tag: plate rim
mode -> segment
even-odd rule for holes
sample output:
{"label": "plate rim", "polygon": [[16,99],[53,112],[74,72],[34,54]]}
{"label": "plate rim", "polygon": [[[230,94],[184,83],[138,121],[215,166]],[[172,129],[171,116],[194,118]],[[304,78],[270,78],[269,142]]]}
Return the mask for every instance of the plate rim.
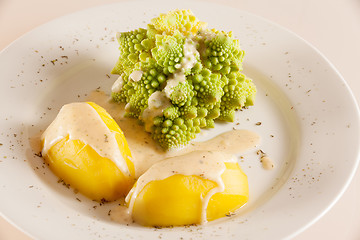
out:
{"label": "plate rim", "polygon": [[[236,8],[236,11],[243,13],[244,15],[248,15],[259,19],[264,22],[268,23],[295,37],[308,47],[309,47],[319,55],[329,66],[337,75],[346,88],[347,93],[349,94],[353,104],[356,110],[352,115],[357,118],[357,122],[358,126],[360,122],[360,115],[359,106],[354,94],[350,87],[346,81],[336,67],[331,63],[327,57],[314,46],[309,42],[297,34],[290,30],[284,27],[277,23],[271,21],[265,18],[243,10]],[[352,181],[360,164],[360,147],[357,150],[356,156],[351,173],[337,195],[326,208],[322,213],[318,215],[300,229],[287,237],[291,238],[294,237],[308,228],[316,222],[326,214],[339,200],[343,195],[348,188]],[[36,30],[40,29],[47,25],[51,25],[53,22],[61,20],[66,18],[72,15],[76,15],[81,12],[85,12],[100,8],[106,8],[115,5],[119,6],[125,3],[146,2],[146,0],[137,0],[133,1],[126,1],[115,3],[109,3],[87,8],[60,16],[42,24],[41,24],[27,32],[23,34],[8,45],[0,51],[0,56],[5,52],[12,48],[13,45],[25,38],[31,33]],[[0,215],[7,221],[18,229],[23,232],[29,236],[34,237],[33,235],[23,229],[15,223],[14,223],[10,217],[5,215],[0,210]],[[216,5],[220,7],[226,8],[230,8],[230,6],[224,4],[220,4],[211,2],[202,1],[198,1],[214,6]],[[167,2],[162,0],[157,0],[153,2],[159,3],[162,2]],[[188,4],[192,4],[194,2],[186,0],[185,2]],[[357,139],[359,143],[360,137],[357,133]]]}

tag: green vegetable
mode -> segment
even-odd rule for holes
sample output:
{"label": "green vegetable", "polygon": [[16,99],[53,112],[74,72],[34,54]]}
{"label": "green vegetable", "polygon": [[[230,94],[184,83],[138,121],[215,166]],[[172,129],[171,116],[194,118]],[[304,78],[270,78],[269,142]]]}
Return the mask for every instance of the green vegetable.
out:
{"label": "green vegetable", "polygon": [[119,43],[120,56],[112,72],[119,75],[122,79],[121,89],[111,94],[114,101],[126,103],[126,116],[137,118],[143,122],[153,138],[166,150],[183,146],[196,137],[201,128],[213,128],[215,124],[214,120],[234,121],[235,111],[254,104],[256,88],[252,81],[241,72],[244,52],[240,47],[239,42],[231,33],[206,28],[206,23],[199,21],[190,10],[174,10],[153,19],[146,29],[141,29],[118,34],[117,39]]}

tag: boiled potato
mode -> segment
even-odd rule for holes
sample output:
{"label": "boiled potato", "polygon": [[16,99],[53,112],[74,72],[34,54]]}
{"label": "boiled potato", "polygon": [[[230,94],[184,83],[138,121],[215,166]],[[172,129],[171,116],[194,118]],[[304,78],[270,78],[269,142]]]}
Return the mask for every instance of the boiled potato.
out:
{"label": "boiled potato", "polygon": [[[202,219],[204,199],[207,193],[219,185],[214,181],[206,179],[201,176],[191,175],[176,174],[161,180],[150,181],[138,193],[133,203],[132,210],[132,217],[137,223],[147,226],[174,226],[196,224],[202,223]],[[247,177],[236,162],[225,162],[226,170],[222,173],[221,178],[225,187],[224,191],[213,194],[210,199],[206,208],[206,220],[211,221],[226,216],[227,214],[236,210],[242,206],[248,201],[249,195]],[[134,193],[131,190],[126,200],[129,206]],[[136,183],[133,189],[136,187]]]}
{"label": "boiled potato", "polygon": [[[62,125],[60,120],[69,116],[64,113],[56,120],[58,124],[52,123],[42,136],[43,156],[52,171],[61,179],[72,187],[93,200],[100,201],[112,201],[117,199],[126,195],[131,188],[134,182],[134,166],[131,160],[131,154],[127,143],[122,131],[114,120],[104,109],[92,102],[86,103],[77,103],[77,110],[72,111],[73,118],[81,118],[76,121],[68,121]],[[64,128],[70,124],[73,129],[77,129],[91,131],[91,128],[95,128],[104,123],[111,136],[105,135],[105,141],[109,141],[110,137],[115,137],[117,146],[120,151],[123,163],[128,169],[127,173],[122,172],[114,162],[107,157],[102,156],[99,152],[95,151],[93,147],[84,143],[87,139],[70,139],[70,133],[63,137],[54,144],[50,146],[46,152],[44,152],[47,132],[62,131],[57,129],[51,129],[57,127]],[[95,118],[101,122],[93,126],[86,125],[86,119],[82,119],[90,116],[81,116],[81,109],[86,108],[88,112],[88,106],[94,109]],[[71,125],[76,123],[76,126]]]}

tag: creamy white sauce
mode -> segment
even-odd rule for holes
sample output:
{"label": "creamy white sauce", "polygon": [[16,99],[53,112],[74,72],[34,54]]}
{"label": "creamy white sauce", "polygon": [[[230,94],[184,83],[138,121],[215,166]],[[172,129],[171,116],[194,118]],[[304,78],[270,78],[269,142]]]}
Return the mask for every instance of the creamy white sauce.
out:
{"label": "creamy white sauce", "polygon": [[260,162],[262,163],[262,167],[266,170],[270,170],[274,168],[275,168],[275,166],[271,158],[268,157],[266,153],[261,150],[258,150],[257,153],[257,155],[260,155]]}
{"label": "creamy white sauce", "polygon": [[143,74],[143,71],[137,70],[133,71],[129,76],[129,78],[135,82],[140,81]]}
{"label": "creamy white sauce", "polygon": [[150,132],[151,132],[151,128],[153,125],[153,119],[158,116],[162,116],[163,112],[166,108],[171,106],[170,100],[167,98],[165,93],[163,92],[157,91],[150,95],[150,96],[148,100],[148,106],[143,112],[140,118],[144,121],[145,125],[145,131]]}
{"label": "creamy white sauce", "polygon": [[198,39],[199,38],[203,41],[199,41],[199,48],[198,46],[199,51],[201,54],[201,56],[204,56],[206,52],[206,48],[205,43],[207,41],[209,41],[216,37],[216,34],[213,32],[209,30],[205,31],[206,30],[202,30],[198,35]]}
{"label": "creamy white sauce", "polygon": [[209,30],[202,30],[201,32],[200,30],[199,36],[200,36],[206,41],[212,40],[212,39],[216,37],[216,35],[213,31]]}
{"label": "creamy white sauce", "polygon": [[114,84],[112,86],[111,91],[115,93],[116,93],[120,92],[124,84],[124,81],[121,76],[114,82]]}
{"label": "creamy white sauce", "polygon": [[256,147],[260,143],[260,138],[256,133],[246,130],[233,130],[226,132],[206,141],[200,142],[193,142],[181,149],[174,149],[170,151],[164,152],[151,137],[149,134],[145,135],[141,133],[141,127],[136,126],[137,122],[135,122],[129,126],[126,120],[118,124],[124,126],[124,133],[128,142],[133,157],[133,161],[135,166],[135,174],[137,178],[154,164],[166,158],[180,156],[195,151],[219,151],[231,154],[240,154]]}
{"label": "creamy white sauce", "polygon": [[208,203],[211,197],[216,193],[224,191],[225,187],[221,177],[222,173],[225,171],[226,167],[224,162],[237,162],[234,155],[222,152],[200,151],[195,151],[190,153],[161,161],[155,164],[146,171],[137,181],[136,185],[127,196],[125,200],[129,205],[129,212],[131,213],[133,209],[135,201],[138,195],[148,183],[158,180],[163,180],[174,175],[179,174],[187,176],[195,175],[216,182],[217,186],[208,192],[208,193],[202,200],[201,222],[206,223],[206,211]]}
{"label": "creamy white sauce", "polygon": [[100,156],[105,157],[113,161],[120,170],[125,174],[130,175],[128,167],[120,151],[115,137],[115,133],[108,128],[94,108],[87,103],[83,102],[84,103],[72,103],[63,106],[54,121],[49,126],[41,136],[41,140],[44,141],[44,146],[42,150],[42,155],[45,156],[53,145],[68,135],[70,140],[80,140],[86,145],[91,146]]}
{"label": "creamy white sauce", "polygon": [[142,126],[138,124],[136,119],[123,117],[124,113],[124,105],[111,102],[104,92],[98,91],[100,92],[94,91],[90,96],[90,100],[97,103],[103,107],[113,116],[124,133],[128,144],[132,154],[135,168],[135,177],[137,178],[153,165],[153,164],[166,158],[182,155],[196,150],[207,151],[221,151],[233,154],[239,154],[254,148],[260,143],[260,137],[254,132],[242,129],[228,131],[218,135],[211,139],[201,142],[192,142],[182,149],[175,149],[166,152],[162,150],[156,142],[152,139],[150,134],[144,131]]}
{"label": "creamy white sauce", "polygon": [[183,57],[178,69],[166,82],[166,86],[163,90],[168,98],[170,98],[170,96],[173,91],[174,87],[176,87],[179,83],[184,82],[186,81],[185,72],[185,71],[190,69],[193,68],[197,61],[197,56],[199,56],[199,53],[196,48],[196,43],[194,43],[194,41],[189,38],[188,37],[185,41],[183,48],[184,57]]}
{"label": "creamy white sauce", "polygon": [[126,112],[130,112],[131,104],[129,103],[127,103],[124,108],[124,109]]}
{"label": "creamy white sauce", "polygon": [[128,225],[132,223],[133,221],[131,214],[129,213],[129,209],[125,206],[121,205],[111,209],[110,216],[111,219],[116,222],[119,223],[126,225]]}
{"label": "creamy white sauce", "polygon": [[181,62],[181,68],[185,69],[186,70],[193,68],[197,61],[197,56],[199,56],[199,53],[196,48],[196,43],[191,39],[187,38],[185,41],[183,48],[184,56]]}
{"label": "creamy white sauce", "polygon": [[173,76],[166,81],[166,85],[164,89],[163,90],[167,98],[171,98],[170,97],[175,87],[179,84],[186,81],[186,79],[185,75],[183,71],[181,71],[173,74]]}
{"label": "creamy white sauce", "polygon": [[270,170],[274,168],[275,166],[272,160],[273,159],[268,158],[270,157],[264,156],[260,158],[262,159],[260,160],[262,164],[262,167],[267,170]]}
{"label": "creamy white sauce", "polygon": [[239,130],[231,130],[227,132],[220,134],[213,138],[203,142],[192,142],[189,146],[185,151],[194,151],[198,149],[209,151],[220,151],[233,154],[241,153],[256,147],[260,143],[260,138],[257,134],[253,132],[248,130],[241,129]]}

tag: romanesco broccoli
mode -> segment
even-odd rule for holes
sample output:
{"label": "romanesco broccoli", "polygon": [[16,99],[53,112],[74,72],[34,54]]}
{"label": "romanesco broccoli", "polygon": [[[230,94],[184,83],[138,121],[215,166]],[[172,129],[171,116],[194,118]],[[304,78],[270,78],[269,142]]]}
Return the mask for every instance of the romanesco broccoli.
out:
{"label": "romanesco broccoli", "polygon": [[198,20],[190,10],[174,10],[153,19],[146,29],[140,29],[128,32],[117,34],[117,39],[119,44],[120,56],[114,68],[111,73],[120,75],[121,87],[112,89],[112,98],[117,102],[126,103],[126,116],[137,118],[145,124],[145,130],[150,132],[154,140],[158,142],[164,149],[178,148],[187,144],[199,133],[201,128],[214,128],[215,120],[234,121],[235,111],[254,104],[256,88],[252,81],[241,72],[244,52],[240,47],[239,41],[233,37],[232,31],[228,33],[214,29],[207,29],[205,23]]}

